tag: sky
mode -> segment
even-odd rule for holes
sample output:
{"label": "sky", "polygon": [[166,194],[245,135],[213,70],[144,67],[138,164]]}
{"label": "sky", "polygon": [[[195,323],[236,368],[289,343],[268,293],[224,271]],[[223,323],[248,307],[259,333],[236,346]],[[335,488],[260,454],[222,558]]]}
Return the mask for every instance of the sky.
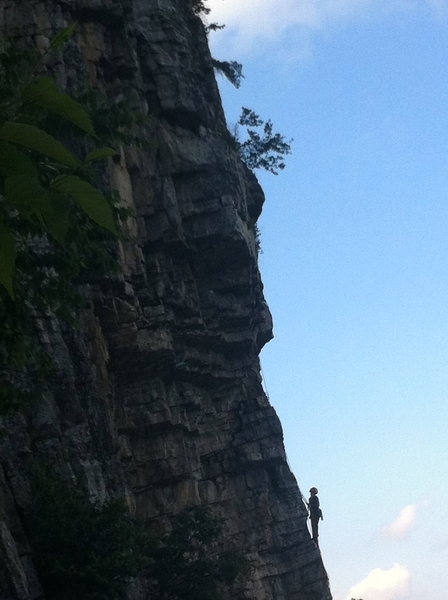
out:
{"label": "sky", "polygon": [[448,0],[207,0],[213,10],[208,20],[226,24],[226,29],[209,34],[213,55],[220,60],[236,60],[243,63],[245,78],[239,91],[218,78],[230,129],[235,125],[241,106],[249,106],[293,142],[286,169],[277,176],[262,172],[257,173],[267,197],[260,223],[262,252],[259,263],[273,320],[275,337],[263,350],[261,358],[267,392],[282,421],[289,463],[305,496],[312,485],[318,487],[324,518],[320,526],[320,546],[335,600],[430,600],[448,597],[448,479],[447,475],[448,437]]}

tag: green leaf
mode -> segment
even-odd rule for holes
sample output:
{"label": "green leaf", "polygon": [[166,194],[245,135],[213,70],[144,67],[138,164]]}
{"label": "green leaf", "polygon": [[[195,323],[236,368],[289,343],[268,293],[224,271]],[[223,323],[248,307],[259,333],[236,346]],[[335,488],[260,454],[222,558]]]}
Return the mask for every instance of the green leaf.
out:
{"label": "green leaf", "polygon": [[59,177],[53,184],[53,189],[66,194],[70,196],[87,215],[97,224],[117,235],[117,230],[114,221],[112,209],[104,196],[96,189],[87,182],[75,176],[68,175]]}
{"label": "green leaf", "polygon": [[37,213],[41,211],[43,198],[45,199],[46,191],[41,185],[39,181],[36,177],[25,175],[15,175],[5,178],[4,194],[8,202],[18,209],[25,209],[32,212]]}
{"label": "green leaf", "polygon": [[91,162],[118,155],[118,152],[111,148],[105,147],[103,148],[95,149],[86,156],[84,160],[85,163]]}
{"label": "green leaf", "polygon": [[50,77],[39,77],[30,83],[24,90],[23,97],[25,103],[31,103],[39,106],[59,116],[72,123],[88,134],[95,135],[92,123],[89,116],[82,106],[69,95],[59,90],[55,82]]}
{"label": "green leaf", "polygon": [[15,241],[11,232],[4,223],[0,222],[0,284],[4,287],[11,298],[14,299],[13,277],[15,265],[16,251]]}
{"label": "green leaf", "polygon": [[0,139],[35,151],[51,158],[57,162],[72,167],[76,167],[81,163],[65,146],[41,129],[31,125],[13,122],[5,122],[0,128]]}
{"label": "green leaf", "polygon": [[37,170],[32,160],[25,154],[20,151],[14,146],[5,142],[0,142],[0,173],[4,176],[24,174],[37,177]]}
{"label": "green leaf", "polygon": [[64,245],[66,236],[70,225],[70,215],[72,207],[71,203],[64,194],[55,192],[49,193],[46,197],[45,207],[40,211],[44,220],[45,226],[48,232],[60,245]]}
{"label": "green leaf", "polygon": [[5,197],[11,204],[21,211],[22,216],[26,216],[28,212],[38,216],[43,230],[51,235],[59,244],[63,245],[70,225],[69,219],[72,206],[71,202],[62,191],[48,190],[42,187],[37,179],[26,176],[12,176],[5,179]]}
{"label": "green leaf", "polygon": [[76,28],[77,24],[76,22],[58,32],[55,37],[51,40],[50,44],[50,48],[55,49],[59,48],[69,40],[73,35]]}

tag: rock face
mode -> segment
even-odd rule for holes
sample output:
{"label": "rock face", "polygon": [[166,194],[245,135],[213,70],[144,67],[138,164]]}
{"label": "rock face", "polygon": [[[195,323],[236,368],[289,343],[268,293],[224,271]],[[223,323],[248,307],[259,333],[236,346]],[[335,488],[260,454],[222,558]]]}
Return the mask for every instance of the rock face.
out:
{"label": "rock face", "polygon": [[185,0],[0,0],[0,26],[3,32],[13,32],[44,49],[54,32],[76,20],[78,31],[52,64],[60,84],[72,89],[88,81],[114,98],[133,97],[137,109],[154,116],[153,143],[148,149],[122,148],[120,159],[109,162],[108,178],[135,215],[128,226],[138,243],[121,245],[121,273],[97,285],[85,285],[82,291],[88,302],[76,329],[47,316],[40,320],[41,342],[56,360],[43,401],[26,413],[3,417],[0,444],[0,600],[27,600],[43,598],[21,519],[30,498],[30,471],[34,458],[45,458],[62,476],[82,479],[92,500],[125,495],[132,511],[142,517],[157,520],[161,529],[168,526],[172,514],[204,502],[224,520],[224,543],[239,547],[255,566],[244,583],[227,594],[228,600],[329,600],[331,596],[321,558],[307,531],[306,514],[295,479],[287,466],[280,423],[262,390],[257,353],[271,337],[271,318],[262,294],[254,227],[263,205],[263,194],[253,174],[242,164],[228,137],[203,25]]}

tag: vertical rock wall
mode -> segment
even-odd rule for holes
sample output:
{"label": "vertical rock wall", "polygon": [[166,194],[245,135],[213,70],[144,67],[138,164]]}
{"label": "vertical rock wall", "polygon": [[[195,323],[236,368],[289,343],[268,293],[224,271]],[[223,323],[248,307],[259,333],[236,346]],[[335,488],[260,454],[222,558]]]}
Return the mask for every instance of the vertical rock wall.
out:
{"label": "vertical rock wall", "polygon": [[43,402],[25,414],[16,414],[0,421],[3,435],[0,439],[0,600],[30,600],[42,597],[20,518],[30,499],[30,467],[35,458],[44,458],[66,477],[82,477],[92,500],[124,494],[138,516],[157,520],[163,529],[173,514],[203,502],[224,519],[225,544],[239,547],[255,565],[246,583],[229,593],[228,599],[287,600],[327,600],[331,598],[321,558],[307,531],[305,509],[295,480],[286,463],[280,424],[261,387],[258,352],[271,337],[271,317],[264,301],[258,268],[254,226],[262,208],[263,194],[253,174],[244,167],[229,141],[203,26],[184,0],[0,0],[0,28],[44,49],[56,30],[77,20],[77,35],[53,60],[53,69],[61,85],[73,89],[88,81],[114,98],[133,97],[136,109],[154,115],[153,144],[148,150],[124,147],[119,160],[109,161],[108,178],[135,215],[127,226],[138,242],[121,246],[122,273],[96,285],[85,285],[82,291],[88,302],[76,330],[49,317],[40,318],[41,343],[51,351],[56,363]]}

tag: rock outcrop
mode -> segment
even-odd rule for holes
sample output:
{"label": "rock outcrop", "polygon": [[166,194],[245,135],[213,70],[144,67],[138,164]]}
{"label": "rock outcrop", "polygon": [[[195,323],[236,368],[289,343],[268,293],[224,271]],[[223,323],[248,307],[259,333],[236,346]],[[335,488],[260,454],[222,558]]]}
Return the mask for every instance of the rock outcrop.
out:
{"label": "rock outcrop", "polygon": [[87,301],[76,329],[49,316],[40,318],[40,341],[52,354],[57,368],[50,374],[43,401],[24,412],[5,417],[0,422],[0,600],[27,600],[43,598],[21,517],[30,501],[30,469],[37,456],[51,463],[64,477],[82,479],[92,500],[124,495],[136,516],[157,520],[161,529],[168,525],[173,514],[204,502],[224,520],[224,543],[240,548],[254,565],[246,582],[228,593],[228,599],[274,600],[329,600],[331,596],[321,558],[306,528],[306,512],[295,479],[287,466],[280,423],[262,388],[258,360],[259,349],[271,338],[271,317],[265,302],[257,262],[255,224],[265,199],[255,177],[241,162],[229,140],[203,25],[184,0],[0,0],[0,28],[44,49],[56,31],[77,20],[77,33],[51,64],[60,85],[73,90],[87,81],[113,98],[131,97],[137,109],[154,117],[153,142],[148,148],[122,147],[120,159],[110,160],[107,176],[125,204],[134,210],[128,228],[138,242],[120,245],[121,272],[98,284],[85,284],[81,290]]}

